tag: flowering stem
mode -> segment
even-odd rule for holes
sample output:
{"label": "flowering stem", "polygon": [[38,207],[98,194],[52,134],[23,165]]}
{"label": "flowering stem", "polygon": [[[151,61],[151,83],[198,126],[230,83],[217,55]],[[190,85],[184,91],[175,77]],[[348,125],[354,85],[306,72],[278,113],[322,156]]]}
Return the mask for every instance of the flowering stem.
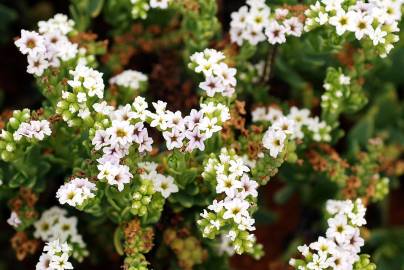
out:
{"label": "flowering stem", "polygon": [[268,83],[271,77],[277,51],[277,46],[275,45],[269,50],[265,63],[264,69],[261,80],[261,83],[265,85]]}

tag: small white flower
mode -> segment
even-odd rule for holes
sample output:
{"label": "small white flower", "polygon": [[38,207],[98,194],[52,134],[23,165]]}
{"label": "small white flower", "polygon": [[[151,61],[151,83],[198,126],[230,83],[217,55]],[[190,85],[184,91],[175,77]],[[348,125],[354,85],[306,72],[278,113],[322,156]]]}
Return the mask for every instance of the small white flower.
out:
{"label": "small white flower", "polygon": [[28,61],[27,72],[31,74],[33,74],[37,76],[41,76],[44,72],[49,66],[49,62],[43,56],[39,55],[28,55],[27,59]]}
{"label": "small white flower", "polygon": [[237,223],[239,223],[243,217],[249,216],[248,210],[249,206],[249,203],[243,200],[236,198],[234,200],[228,201],[224,203],[224,207],[226,210],[223,215],[224,220],[225,219],[232,219]]}
{"label": "small white flower", "polygon": [[21,221],[18,215],[15,211],[13,211],[8,219],[7,218],[7,223],[11,226],[15,228],[17,228],[21,223]]}
{"label": "small white flower", "polygon": [[110,84],[116,84],[116,85],[125,87],[130,88],[134,90],[138,90],[140,88],[141,84],[147,81],[147,76],[144,74],[140,72],[132,70],[126,70],[121,73],[111,78],[109,81]]}
{"label": "small white flower", "polygon": [[341,74],[339,78],[339,83],[342,85],[349,85],[351,80],[351,78],[350,77],[343,74]]}
{"label": "small white flower", "polygon": [[286,42],[286,38],[285,33],[286,35],[286,30],[284,26],[281,25],[275,21],[272,21],[267,27],[265,33],[268,39],[268,42],[271,44],[281,44]]}
{"label": "small white flower", "polygon": [[150,7],[153,8],[167,9],[171,0],[150,0]]}
{"label": "small white flower", "polygon": [[156,191],[161,193],[164,198],[168,198],[172,193],[175,193],[179,191],[177,186],[174,182],[174,178],[170,176],[166,176],[159,174],[157,174],[155,178],[153,180],[154,188]]}
{"label": "small white flower", "polygon": [[21,30],[21,36],[16,42],[15,40],[15,44],[23,54],[27,54],[33,57],[37,57],[44,54],[46,52],[45,41],[43,37],[36,32],[32,31]]}
{"label": "small white flower", "polygon": [[275,130],[271,128],[270,127],[264,135],[263,140],[263,146],[270,151],[270,155],[274,158],[276,158],[283,149],[284,147],[284,143],[286,139],[286,133],[280,130]]}
{"label": "small white flower", "polygon": [[341,10],[338,10],[335,16],[331,17],[329,21],[331,25],[335,26],[336,28],[336,32],[338,35],[342,35],[343,34],[348,30],[352,23],[351,21],[352,16],[352,12],[350,12],[346,13],[344,10],[340,9]]}

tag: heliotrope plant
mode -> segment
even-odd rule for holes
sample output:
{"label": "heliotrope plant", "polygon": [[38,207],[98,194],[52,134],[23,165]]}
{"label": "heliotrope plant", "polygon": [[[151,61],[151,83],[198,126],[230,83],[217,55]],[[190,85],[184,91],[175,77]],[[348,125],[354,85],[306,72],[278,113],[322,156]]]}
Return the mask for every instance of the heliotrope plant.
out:
{"label": "heliotrope plant", "polygon": [[[286,185],[299,189],[307,175],[322,175],[335,190],[327,200],[325,217],[328,225],[325,236],[297,248],[300,254],[289,261],[291,267],[298,269],[376,269],[369,256],[361,251],[366,241],[361,229],[366,223],[365,214],[368,203],[381,201],[389,192],[389,183],[381,157],[385,146],[380,138],[370,140],[366,151],[356,152],[358,159],[347,162],[332,146],[345,135],[339,120],[341,115],[357,113],[370,101],[363,85],[375,58],[387,56],[397,42],[403,1],[383,0],[357,1],[318,1],[309,5],[269,5],[263,0],[247,0],[245,5],[232,14],[228,37],[222,38],[216,14],[218,7],[215,1],[115,0],[105,2],[106,15],[119,12],[120,17],[111,16],[105,19],[117,27],[116,36],[127,30],[120,20],[153,20],[154,14],[160,14],[175,25],[168,33],[161,33],[161,47],[180,50],[183,60],[180,73],[199,94],[198,106],[183,111],[170,109],[172,104],[150,98],[151,85],[149,74],[132,69],[107,70],[129,62],[101,64],[96,56],[103,55],[113,62],[120,58],[113,54],[121,51],[83,31],[87,26],[85,4],[72,1],[73,20],[60,13],[46,21],[40,21],[36,31],[23,30],[14,43],[27,58],[27,72],[34,76],[39,90],[44,97],[41,108],[15,110],[8,115],[1,132],[0,147],[2,188],[9,194],[10,217],[7,222],[16,229],[18,238],[30,243],[29,248],[13,247],[21,260],[39,248],[38,238],[45,244],[36,269],[70,269],[92,254],[92,248],[77,229],[81,220],[65,211],[73,208],[82,212],[98,226],[109,228],[110,245],[123,257],[123,269],[207,269],[218,263],[225,268],[227,258],[235,254],[248,254],[259,260],[263,255],[263,247],[254,233],[260,205],[259,188],[274,177],[289,178]],[[314,101],[288,102],[272,95],[267,86],[273,75],[275,56],[289,43],[313,43],[313,35],[322,38],[321,52],[332,53],[346,43],[356,44],[349,65],[330,66],[324,75],[321,95]],[[60,206],[37,206],[37,199],[50,191]],[[131,39],[132,44],[117,44],[125,48],[139,45]],[[154,37],[146,33],[143,42]],[[290,83],[292,88],[300,88],[298,84]],[[57,188],[50,185],[51,178]]]}

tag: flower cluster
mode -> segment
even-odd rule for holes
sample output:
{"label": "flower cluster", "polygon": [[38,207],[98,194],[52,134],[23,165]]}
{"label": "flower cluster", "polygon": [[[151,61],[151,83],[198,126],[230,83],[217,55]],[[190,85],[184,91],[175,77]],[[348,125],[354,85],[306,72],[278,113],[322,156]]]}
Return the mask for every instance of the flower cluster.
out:
{"label": "flower cluster", "polygon": [[238,11],[231,14],[231,25],[230,34],[232,42],[241,46],[246,41],[253,45],[256,45],[261,42],[266,40],[271,44],[281,44],[286,42],[286,37],[291,36],[300,37],[303,31],[303,23],[299,17],[293,15],[288,9],[280,8],[275,9],[273,13],[263,0],[248,0],[246,5],[241,7]]}
{"label": "flower cluster", "polygon": [[198,220],[198,224],[200,227],[204,236],[212,239],[225,230],[227,231],[227,235],[231,240],[235,250],[239,254],[246,252],[253,254],[257,246],[255,245],[256,237],[248,232],[255,230],[254,224],[255,222],[251,215],[256,201],[258,184],[254,180],[250,179],[247,173],[250,169],[245,165],[242,158],[236,155],[234,151],[223,148],[220,153],[219,157],[212,157],[207,160],[204,171],[202,175],[206,181],[210,181],[216,184],[216,193],[225,195],[223,200],[214,200],[212,204],[206,209],[201,214],[202,219]]}
{"label": "flower cluster", "polygon": [[353,34],[357,40],[364,41],[370,41],[376,49],[379,54],[384,58],[394,48],[393,44],[400,40],[396,33],[399,32],[398,23],[401,19],[401,9],[404,2],[401,0],[381,0],[359,1],[350,2],[343,0],[332,1],[324,0],[320,0],[313,5],[304,13],[307,17],[305,28],[306,31],[311,31],[319,26],[326,25],[334,27],[337,35],[341,36],[347,33]]}
{"label": "flower cluster", "polygon": [[176,148],[180,149],[184,147],[186,151],[191,152],[196,149],[203,151],[205,147],[204,141],[210,138],[215,133],[222,129],[222,124],[230,118],[229,110],[228,107],[220,103],[215,104],[214,102],[203,103],[200,110],[193,109],[189,115],[182,117],[182,113],[178,111],[174,113],[166,109],[166,103],[161,101],[152,104],[157,112],[148,114],[151,119],[150,125],[163,131],[163,136],[166,141],[166,145],[168,150]]}
{"label": "flower cluster", "polygon": [[30,139],[34,138],[35,139],[40,141],[44,139],[46,135],[47,136],[50,136],[52,132],[50,128],[50,123],[46,120],[32,120],[29,122],[25,122],[20,124],[19,128],[14,132],[13,137],[15,141],[19,141],[24,137]]}
{"label": "flower cluster", "polygon": [[132,90],[139,90],[143,88],[142,86],[146,83],[148,79],[146,75],[140,72],[133,70],[126,70],[121,73],[112,77],[109,81],[110,84],[115,85],[122,87],[129,88]]}
{"label": "flower cluster", "polygon": [[178,186],[175,184],[174,179],[172,176],[166,176],[157,172],[157,168],[158,164],[154,162],[143,162],[138,164],[138,167],[144,172],[139,175],[143,179],[148,179],[152,181],[153,185],[155,191],[160,192],[162,196],[166,199],[173,193],[179,192],[178,191]]}
{"label": "flower cluster", "polygon": [[132,9],[132,17],[135,19],[140,18],[142,19],[146,19],[148,11],[152,8],[167,9],[173,0],[130,0],[133,6]]}
{"label": "flower cluster", "polygon": [[300,260],[291,259],[290,264],[299,270],[320,269],[329,269],[352,270],[355,263],[360,259],[359,254],[364,243],[363,239],[360,235],[360,227],[366,224],[365,216],[366,210],[360,199],[353,202],[349,200],[341,201],[331,200],[327,201],[326,210],[332,216],[328,220],[328,228],[326,232],[326,237],[319,237],[317,241],[312,243],[308,246],[304,245],[298,248],[304,258]]}
{"label": "flower cluster", "polygon": [[38,22],[39,32],[23,30],[21,32],[21,37],[15,41],[15,44],[23,54],[27,55],[28,64],[27,71],[29,73],[40,77],[46,69],[50,67],[60,67],[60,61],[67,61],[76,57],[79,52],[79,49],[77,44],[71,42],[68,37],[68,34],[74,30],[74,22],[65,15],[61,14],[56,14],[55,16],[47,21],[42,21]]}
{"label": "flower cluster", "polygon": [[141,217],[147,214],[150,216],[154,215],[159,215],[163,209],[165,199],[167,199],[171,194],[179,191],[178,187],[175,182],[173,177],[164,175],[157,172],[157,168],[158,164],[154,162],[141,162],[137,164],[140,178],[139,183],[136,183],[136,187],[134,192],[132,195],[133,200],[132,203],[132,213]]}
{"label": "flower cluster", "polygon": [[35,237],[40,239],[45,242],[58,241],[63,242],[67,242],[72,250],[71,255],[79,261],[82,261],[88,254],[86,247],[81,235],[77,232],[77,221],[78,221],[76,217],[67,217],[67,211],[58,207],[53,207],[43,212],[41,218],[34,223],[35,230],[34,235]]}
{"label": "flower cluster", "polygon": [[36,270],[55,270],[74,269],[72,264],[69,261],[69,255],[71,252],[71,247],[65,242],[62,243],[57,239],[47,243],[43,249],[44,253],[40,256],[39,261],[36,266]]}
{"label": "flower cluster", "polygon": [[[147,120],[151,127],[155,127],[162,131],[166,141],[166,145],[168,150],[184,148],[187,151],[191,152],[196,149],[203,151],[205,147],[204,141],[212,137],[214,133],[219,132],[222,128],[222,124],[230,118],[229,108],[222,103],[218,102],[214,98],[214,101],[208,101],[200,105],[200,110],[192,109],[189,115],[183,117],[180,111],[173,112],[166,109],[167,103],[162,101],[155,102],[153,105],[155,113],[147,111]],[[236,84],[235,75],[235,69],[230,68],[223,62],[224,56],[222,53],[212,49],[207,49],[203,52],[196,53],[191,56],[191,62],[190,67],[198,73],[202,72],[209,80],[215,81],[217,87],[213,87],[209,92],[209,96],[213,96],[217,91],[224,95],[232,95]],[[201,84],[203,88],[213,86],[206,82]]]}
{"label": "flower cluster", "polygon": [[340,114],[344,112],[351,113],[359,110],[367,103],[367,99],[361,86],[352,78],[341,71],[334,68],[328,68],[326,77],[323,86],[326,91],[324,93],[321,97],[321,103],[323,119],[328,123],[336,123]]}
{"label": "flower cluster", "polygon": [[132,105],[127,105],[115,110],[104,102],[95,106],[97,112],[107,116],[107,122],[111,125],[105,129],[101,128],[96,130],[92,142],[95,150],[102,150],[102,157],[97,159],[99,172],[98,179],[105,180],[111,185],[116,185],[119,191],[123,190],[125,184],[129,183],[133,176],[130,172],[130,168],[122,162],[123,158],[129,154],[130,148],[136,142],[139,152],[152,151],[152,139],[148,134],[147,129],[142,122],[145,121],[148,106],[143,97],[137,97]]}
{"label": "flower cluster", "polygon": [[225,63],[222,61],[226,58],[223,53],[212,49],[206,49],[202,52],[197,52],[191,56],[191,62],[190,66],[198,73],[202,72],[205,77],[205,81],[200,83],[199,86],[202,90],[206,91],[207,97],[213,97],[217,93],[224,96],[230,97],[234,94],[237,81],[235,77],[236,73],[237,72],[235,68],[231,68]]}
{"label": "flower cluster", "polygon": [[56,196],[59,200],[60,204],[68,204],[74,207],[81,206],[87,200],[95,197],[95,193],[94,193],[97,189],[95,184],[90,182],[87,178],[75,178],[67,183],[61,186],[58,190]]}
{"label": "flower cluster", "polygon": [[2,129],[0,135],[0,146],[1,158],[4,160],[10,160],[18,154],[19,150],[23,151],[29,145],[23,142],[27,142],[32,143],[37,141],[41,141],[52,134],[52,131],[48,120],[32,120],[31,113],[29,109],[22,110],[14,110],[12,116],[9,120],[6,128]]}
{"label": "flower cluster", "polygon": [[343,101],[344,96],[344,92],[349,92],[345,89],[349,87],[349,86],[351,82],[351,78],[350,77],[343,74],[339,74],[336,79],[331,82],[326,80],[326,81],[323,86],[326,91],[321,97],[322,101],[321,105],[323,109],[328,109],[334,112],[338,110],[341,102],[342,99]]}
{"label": "flower cluster", "polygon": [[[318,142],[323,141],[327,142],[331,140],[330,133],[331,129],[324,121],[320,121],[318,117],[310,117],[310,111],[307,109],[299,109],[296,107],[291,107],[288,115],[285,116],[280,109],[273,107],[257,107],[252,113],[252,122],[262,122],[266,123],[268,122],[272,124],[266,136],[268,138],[281,139],[282,142],[286,136],[284,136],[278,131],[282,129],[285,133],[290,135],[292,139],[303,139],[307,135],[315,141]],[[268,145],[275,145],[269,141],[268,141]],[[272,147],[265,147],[269,149]],[[275,151],[274,154],[276,156]]]}
{"label": "flower cluster", "polygon": [[83,121],[91,121],[91,113],[95,109],[91,106],[104,97],[104,83],[102,77],[103,74],[91,68],[81,64],[78,64],[74,70],[69,72],[73,78],[66,83],[72,88],[72,92],[66,91],[62,91],[60,99],[57,104],[56,112],[61,115],[64,121],[66,121],[69,126],[80,126]]}

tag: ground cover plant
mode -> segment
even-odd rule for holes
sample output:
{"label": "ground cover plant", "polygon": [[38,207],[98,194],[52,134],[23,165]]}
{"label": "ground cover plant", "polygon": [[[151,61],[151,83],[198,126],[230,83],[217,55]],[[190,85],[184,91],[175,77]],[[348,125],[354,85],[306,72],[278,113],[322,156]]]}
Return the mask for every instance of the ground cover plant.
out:
{"label": "ground cover plant", "polygon": [[213,0],[72,0],[65,3],[19,1],[0,5],[0,33],[5,65],[1,68],[2,110],[0,121],[0,198],[2,202],[2,245],[11,247],[1,251],[0,269],[62,270],[67,269],[210,269],[383,270],[404,269],[404,208],[401,204],[403,191],[400,185],[404,171],[404,121],[403,92],[404,46],[401,20],[404,0],[227,1]]}

